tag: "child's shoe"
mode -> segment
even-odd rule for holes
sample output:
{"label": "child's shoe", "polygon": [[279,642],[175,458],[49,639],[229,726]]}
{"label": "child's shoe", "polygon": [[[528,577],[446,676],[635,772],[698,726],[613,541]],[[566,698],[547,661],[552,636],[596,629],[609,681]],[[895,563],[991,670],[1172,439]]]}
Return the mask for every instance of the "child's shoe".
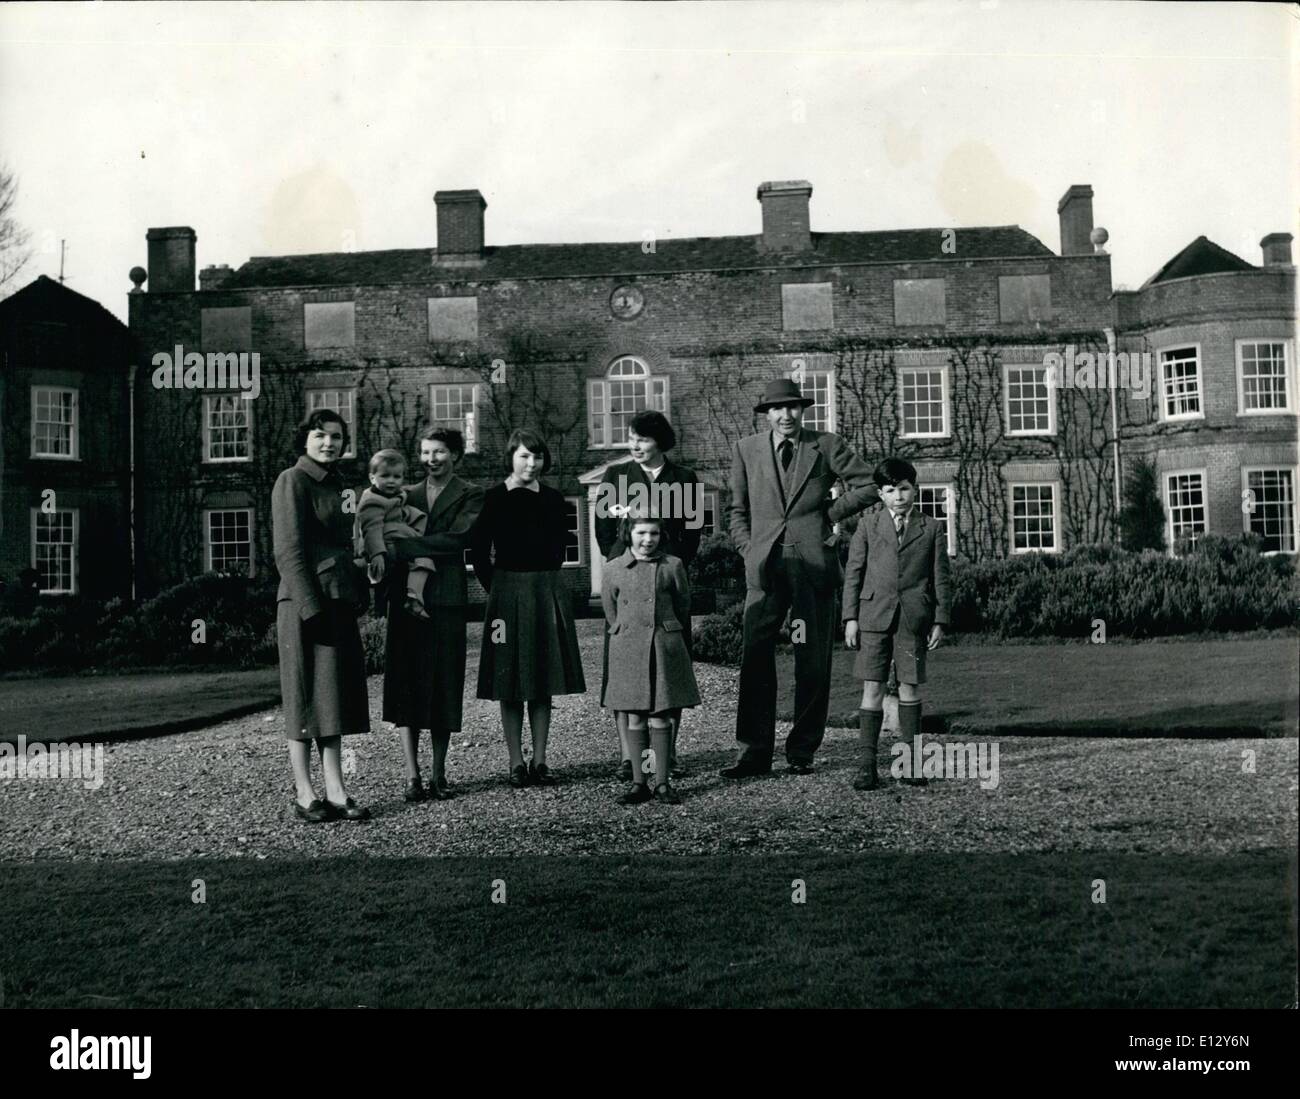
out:
{"label": "child's shoe", "polygon": [[633,784],[630,790],[620,797],[619,802],[624,805],[632,805],[641,804],[652,799],[652,794],[647,783],[643,782]]}
{"label": "child's shoe", "polygon": [[673,788],[669,783],[663,783],[656,786],[654,792],[655,799],[662,802],[675,805],[681,803],[681,797]]}
{"label": "child's shoe", "polygon": [[853,782],[853,788],[860,791],[875,790],[880,786],[874,760],[870,768],[864,766],[860,769]]}

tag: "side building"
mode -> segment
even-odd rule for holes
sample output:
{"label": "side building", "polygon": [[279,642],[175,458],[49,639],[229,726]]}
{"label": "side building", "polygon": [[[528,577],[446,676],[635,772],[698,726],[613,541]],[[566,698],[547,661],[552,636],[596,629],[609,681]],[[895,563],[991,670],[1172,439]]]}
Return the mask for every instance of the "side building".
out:
{"label": "side building", "polygon": [[1297,546],[1297,470],[1296,271],[1291,259],[1291,234],[1273,232],[1261,240],[1263,264],[1257,267],[1201,236],[1172,258],[1137,291],[1116,293],[1116,317],[1127,350],[1147,356],[1151,393],[1148,401],[1129,399],[1130,415],[1123,446],[1125,456],[1150,456],[1157,470],[1167,518],[1167,543],[1175,553],[1206,533],[1235,537],[1248,530],[1260,535],[1266,552],[1295,553]]}
{"label": "side building", "polygon": [[[290,461],[292,427],[310,407],[338,407],[354,430],[344,481],[363,485],[368,455],[388,445],[415,457],[419,432],[431,422],[466,430],[472,446],[460,473],[485,483],[505,475],[501,450],[510,427],[541,430],[556,454],[552,480],[571,500],[572,536],[568,565],[575,596],[588,598],[600,584],[593,525],[596,486],[609,463],[624,460],[628,419],[650,406],[667,413],[680,438],[674,459],[694,468],[706,482],[705,533],[723,529],[731,449],[758,426],[751,410],[768,379],[793,375],[817,401],[806,422],[843,434],[868,462],[901,453],[918,465],[925,510],[949,518],[949,550],[967,558],[1045,551],[1115,536],[1114,454],[1106,392],[1056,392],[1048,383],[1046,355],[1069,345],[1104,349],[1114,323],[1109,256],[1092,243],[1092,189],[1075,185],[1060,202],[1061,255],[1016,225],[823,233],[810,230],[811,184],[793,180],[758,187],[761,229],[756,235],[616,243],[487,246],[484,201],[478,190],[436,193],[437,248],[254,258],[236,270],[210,265],[196,276],[195,232],[186,226],[148,230],[148,271],[136,268],[130,306],[139,416],[140,582],[146,591],[205,568],[270,569],[269,493],[275,477]],[[257,355],[256,395],[208,372],[154,372],[192,354],[208,365]]]}
{"label": "side building", "polygon": [[0,576],[11,585],[23,570],[34,569],[42,596],[86,595],[97,599],[131,596],[130,543],[130,434],[128,380],[131,341],[127,327],[96,302],[43,275],[0,303]]}

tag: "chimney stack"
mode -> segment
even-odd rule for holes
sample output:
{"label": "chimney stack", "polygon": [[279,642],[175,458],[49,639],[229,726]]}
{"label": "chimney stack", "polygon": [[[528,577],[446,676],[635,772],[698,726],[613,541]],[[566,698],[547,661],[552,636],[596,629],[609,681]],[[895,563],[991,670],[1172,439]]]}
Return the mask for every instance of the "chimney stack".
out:
{"label": "chimney stack", "polygon": [[436,262],[477,260],[482,258],[484,245],[484,214],[486,203],[478,189],[437,191],[433,197],[437,208],[437,235]]}
{"label": "chimney stack", "polygon": [[193,292],[195,288],[195,252],[196,232],[190,227],[149,228],[146,235],[148,254],[148,272],[149,292]]}
{"label": "chimney stack", "polygon": [[201,291],[219,290],[230,280],[234,273],[229,265],[210,265],[202,269],[199,274],[199,287]]}
{"label": "chimney stack", "polygon": [[1293,238],[1291,233],[1277,232],[1266,235],[1260,242],[1263,254],[1263,260],[1264,266],[1292,266],[1291,245]]}
{"label": "chimney stack", "polygon": [[809,212],[809,201],[812,191],[811,183],[804,180],[765,182],[759,185],[756,196],[762,207],[762,249],[771,252],[798,252],[812,249]]}
{"label": "chimney stack", "polygon": [[1090,237],[1093,226],[1093,214],[1092,205],[1093,191],[1090,185],[1071,185],[1058,203],[1058,210],[1060,229],[1061,255],[1093,254],[1093,247]]}

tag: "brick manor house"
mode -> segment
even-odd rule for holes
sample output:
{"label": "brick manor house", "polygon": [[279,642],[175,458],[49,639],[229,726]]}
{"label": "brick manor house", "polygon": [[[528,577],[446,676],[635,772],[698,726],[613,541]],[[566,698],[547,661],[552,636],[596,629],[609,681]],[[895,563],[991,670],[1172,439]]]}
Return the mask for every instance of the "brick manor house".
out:
{"label": "brick manor house", "polygon": [[[272,570],[268,496],[277,473],[290,463],[292,427],[310,407],[336,407],[350,424],[355,441],[343,477],[359,487],[371,452],[390,445],[414,457],[419,434],[431,421],[460,427],[471,445],[459,472],[484,483],[503,476],[502,446],[509,427],[535,427],[553,444],[553,481],[571,501],[569,565],[574,594],[594,594],[600,581],[592,518],[596,488],[608,463],[625,460],[626,424],[635,410],[653,406],[667,413],[680,437],[674,456],[706,481],[706,531],[724,530],[731,449],[758,424],[750,409],[769,379],[792,374],[817,401],[805,422],[841,433],[871,464],[889,452],[907,456],[918,467],[923,509],[947,520],[950,553],[966,558],[1049,551],[1116,538],[1119,470],[1137,455],[1151,455],[1159,469],[1172,547],[1206,533],[1259,532],[1270,551],[1296,551],[1295,276],[1288,234],[1269,234],[1258,267],[1199,237],[1137,290],[1113,292],[1105,230],[1094,230],[1091,187],[1071,185],[1060,202],[1060,255],[1017,226],[820,233],[810,230],[811,184],[795,180],[760,185],[761,232],[748,236],[590,244],[488,245],[484,201],[478,190],[436,192],[437,247],[254,258],[236,270],[210,265],[196,275],[196,233],[186,226],[148,230],[148,269],[134,268],[129,302],[135,447],[134,560],[141,595],[206,569]],[[156,364],[194,353],[224,362],[257,355],[256,397],[198,372],[182,387],[155,377]],[[1147,386],[1110,387],[1073,364],[1112,353],[1152,367]]]}

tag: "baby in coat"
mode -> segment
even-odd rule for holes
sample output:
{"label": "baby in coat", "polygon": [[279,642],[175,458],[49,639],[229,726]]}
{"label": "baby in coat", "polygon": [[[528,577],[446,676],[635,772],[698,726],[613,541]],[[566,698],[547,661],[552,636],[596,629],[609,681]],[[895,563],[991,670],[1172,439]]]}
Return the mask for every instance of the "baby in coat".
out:
{"label": "baby in coat", "polygon": [[[369,464],[370,487],[363,491],[357,510],[355,530],[356,553],[365,559],[371,584],[382,583],[386,567],[384,554],[397,539],[423,536],[428,515],[420,509],[407,504],[403,483],[406,473],[406,461],[399,451],[385,449],[373,454]],[[426,556],[409,562],[404,609],[414,616],[426,619],[430,617],[424,605],[424,590],[428,577],[435,569],[434,561]]]}

